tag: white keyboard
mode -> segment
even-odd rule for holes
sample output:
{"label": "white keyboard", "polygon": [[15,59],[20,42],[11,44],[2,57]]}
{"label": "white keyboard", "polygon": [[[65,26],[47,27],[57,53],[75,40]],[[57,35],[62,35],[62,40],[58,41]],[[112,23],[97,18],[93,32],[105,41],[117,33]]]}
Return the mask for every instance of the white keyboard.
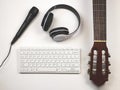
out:
{"label": "white keyboard", "polygon": [[27,73],[25,74],[30,73],[32,74],[37,73],[55,73],[53,74],[58,73],[80,73],[80,49],[48,49],[32,48],[20,48],[22,49],[18,49],[17,55],[18,61],[18,69],[20,73]]}

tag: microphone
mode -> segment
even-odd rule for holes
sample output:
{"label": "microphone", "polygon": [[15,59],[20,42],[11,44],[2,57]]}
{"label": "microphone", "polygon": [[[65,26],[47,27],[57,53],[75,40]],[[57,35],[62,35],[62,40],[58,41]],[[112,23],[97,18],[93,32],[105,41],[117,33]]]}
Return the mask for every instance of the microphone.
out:
{"label": "microphone", "polygon": [[40,10],[35,7],[32,7],[29,12],[26,18],[18,31],[12,41],[11,44],[12,45],[17,41],[24,32],[31,22],[37,15],[39,11]]}

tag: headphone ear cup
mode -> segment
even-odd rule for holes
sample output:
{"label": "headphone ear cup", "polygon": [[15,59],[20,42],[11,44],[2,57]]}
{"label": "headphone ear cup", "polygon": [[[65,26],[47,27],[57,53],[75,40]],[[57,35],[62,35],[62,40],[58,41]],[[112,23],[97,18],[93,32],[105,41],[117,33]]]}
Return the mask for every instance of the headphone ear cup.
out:
{"label": "headphone ear cup", "polygon": [[69,36],[69,32],[67,28],[63,27],[58,27],[60,28],[55,28],[50,31],[49,33],[51,38],[56,41],[59,42],[64,41],[66,38],[68,34]]}
{"label": "headphone ear cup", "polygon": [[45,15],[41,24],[42,27],[44,31],[48,31],[48,30],[52,23],[53,19],[53,13],[49,13],[48,15]]}

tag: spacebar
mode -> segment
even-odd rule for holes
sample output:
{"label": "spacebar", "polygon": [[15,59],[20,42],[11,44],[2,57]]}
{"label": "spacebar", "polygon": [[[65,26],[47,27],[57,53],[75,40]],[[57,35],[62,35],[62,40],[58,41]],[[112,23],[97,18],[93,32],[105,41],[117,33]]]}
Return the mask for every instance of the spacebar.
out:
{"label": "spacebar", "polygon": [[40,72],[52,72],[56,71],[56,68],[38,68],[37,71]]}

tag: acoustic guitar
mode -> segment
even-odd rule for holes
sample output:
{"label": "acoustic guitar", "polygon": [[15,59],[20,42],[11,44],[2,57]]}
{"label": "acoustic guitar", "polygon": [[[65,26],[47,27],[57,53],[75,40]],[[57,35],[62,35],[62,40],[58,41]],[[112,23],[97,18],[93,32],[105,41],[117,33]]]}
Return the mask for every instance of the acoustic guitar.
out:
{"label": "acoustic guitar", "polygon": [[108,60],[108,59],[110,56],[108,52],[108,49],[106,43],[106,0],[93,0],[93,14],[94,30],[94,44],[89,55],[90,57],[89,66],[90,66],[88,70],[88,72],[90,76],[90,80],[92,80],[95,84],[99,86],[104,84],[107,80],[108,82],[108,76],[110,73],[109,68],[110,64]]}

